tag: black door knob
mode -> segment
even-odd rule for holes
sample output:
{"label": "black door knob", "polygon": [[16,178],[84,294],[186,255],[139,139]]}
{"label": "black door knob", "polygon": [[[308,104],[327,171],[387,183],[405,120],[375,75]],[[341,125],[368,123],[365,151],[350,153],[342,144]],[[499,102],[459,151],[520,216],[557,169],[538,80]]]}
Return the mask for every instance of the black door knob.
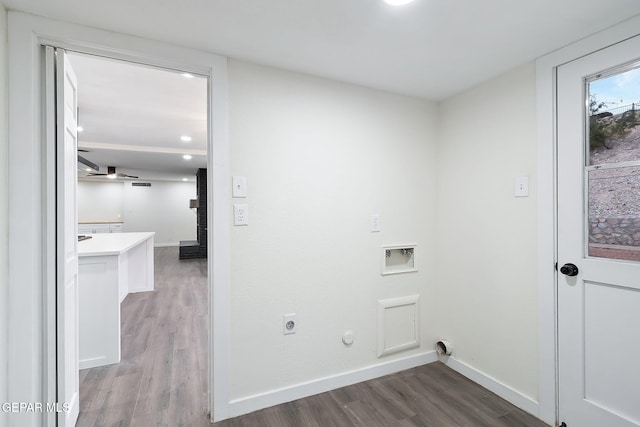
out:
{"label": "black door knob", "polygon": [[574,264],[570,263],[566,263],[560,268],[560,272],[565,275],[570,276],[574,276],[578,275],[579,271],[578,267]]}

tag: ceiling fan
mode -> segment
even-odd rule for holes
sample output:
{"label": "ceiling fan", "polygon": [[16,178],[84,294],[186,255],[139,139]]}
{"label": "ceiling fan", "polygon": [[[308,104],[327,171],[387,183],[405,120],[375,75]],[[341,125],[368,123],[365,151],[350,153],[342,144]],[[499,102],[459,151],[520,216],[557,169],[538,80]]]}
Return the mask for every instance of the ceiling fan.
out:
{"label": "ceiling fan", "polygon": [[112,166],[108,166],[107,169],[107,173],[89,173],[88,176],[105,176],[112,179],[119,178],[125,178],[138,179],[139,177],[116,172],[116,167]]}

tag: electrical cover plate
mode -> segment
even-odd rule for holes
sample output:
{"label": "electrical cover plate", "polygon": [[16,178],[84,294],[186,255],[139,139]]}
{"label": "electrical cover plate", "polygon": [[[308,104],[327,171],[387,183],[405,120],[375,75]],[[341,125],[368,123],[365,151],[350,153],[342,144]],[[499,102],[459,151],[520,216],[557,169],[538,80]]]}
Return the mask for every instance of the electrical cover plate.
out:
{"label": "electrical cover plate", "polygon": [[247,181],[245,176],[232,176],[232,198],[247,198]]}
{"label": "electrical cover plate", "polygon": [[291,314],[287,314],[283,315],[283,333],[284,335],[295,334],[297,331],[297,317],[295,313],[289,313]]}

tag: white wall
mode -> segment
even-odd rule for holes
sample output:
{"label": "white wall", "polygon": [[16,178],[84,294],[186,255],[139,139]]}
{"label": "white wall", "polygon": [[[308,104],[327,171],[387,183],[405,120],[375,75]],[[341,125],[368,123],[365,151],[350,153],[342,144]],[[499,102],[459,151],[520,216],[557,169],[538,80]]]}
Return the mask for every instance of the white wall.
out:
{"label": "white wall", "polygon": [[124,220],[124,206],[123,208],[125,182],[79,181],[77,189],[78,217],[78,223],[121,222]]}
{"label": "white wall", "polygon": [[[232,228],[231,273],[230,395],[233,400],[406,356],[432,350],[434,338],[432,292],[435,264],[435,147],[436,111],[434,103],[230,60],[229,64],[231,175],[246,175],[248,186],[249,226]],[[422,305],[422,347],[400,354],[377,359],[377,300],[420,293]],[[381,277],[381,244],[416,243],[420,272]],[[282,315],[291,312],[298,314],[299,331],[294,335],[282,336]],[[370,233],[370,214],[380,213],[382,232]],[[355,332],[355,343],[348,349],[340,340],[347,328]]]}
{"label": "white wall", "polygon": [[134,187],[129,183],[125,183],[124,192],[124,232],[145,231],[155,231],[155,245],[178,245],[180,240],[196,240],[196,232],[197,224],[196,211],[189,208],[189,200],[197,197],[195,182],[150,181],[152,187]]}
{"label": "white wall", "polygon": [[[536,85],[534,64],[528,64],[443,102],[440,106],[439,141],[438,152],[437,285],[431,297],[436,300],[436,330],[455,344],[456,359],[533,399],[537,399],[538,371],[537,330],[536,185]],[[529,176],[530,196],[526,198],[514,198],[514,181],[517,176]]]}
{"label": "white wall", "polygon": [[[8,152],[7,111],[8,107],[7,56],[7,13],[2,3],[0,3],[0,402],[5,402],[7,394],[7,356],[6,352],[7,346],[8,320],[7,316],[8,288],[8,163]],[[0,426],[5,425],[4,417],[0,415]]]}
{"label": "white wall", "polygon": [[130,182],[101,182],[79,181],[78,186],[78,212],[79,222],[117,222],[124,221],[123,231],[130,232],[152,231],[156,233],[155,244],[160,246],[177,245],[180,240],[196,240],[196,211],[189,208],[189,200],[196,198],[196,182],[149,181],[152,187],[133,187]]}

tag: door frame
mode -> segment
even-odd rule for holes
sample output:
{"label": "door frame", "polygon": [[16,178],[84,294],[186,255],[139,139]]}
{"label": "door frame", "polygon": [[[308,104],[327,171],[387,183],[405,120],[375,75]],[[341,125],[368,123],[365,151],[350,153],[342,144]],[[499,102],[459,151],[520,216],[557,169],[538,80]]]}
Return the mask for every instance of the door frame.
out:
{"label": "door frame", "polygon": [[[45,110],[43,45],[187,72],[208,77],[208,189],[213,208],[209,210],[208,225],[209,256],[208,261],[209,315],[209,405],[215,420],[224,418],[228,409],[228,363],[230,256],[230,196],[228,122],[228,86],[226,57],[164,43],[10,11],[8,16],[9,30],[9,298],[8,376],[7,399],[11,402],[56,402],[56,378],[55,291],[56,275],[55,204],[55,150],[45,143],[45,118],[49,112]],[[55,414],[31,412],[12,415],[19,418],[21,426],[55,425]]]}
{"label": "door frame", "polygon": [[562,65],[640,34],[640,14],[621,23],[539,58],[536,62],[537,120],[537,134],[538,218],[538,327],[538,370],[538,393],[539,417],[548,424],[557,425],[558,415],[558,392],[557,297],[558,273],[555,269],[557,258],[557,163],[556,155],[557,139],[556,95],[557,91],[557,68]]}

